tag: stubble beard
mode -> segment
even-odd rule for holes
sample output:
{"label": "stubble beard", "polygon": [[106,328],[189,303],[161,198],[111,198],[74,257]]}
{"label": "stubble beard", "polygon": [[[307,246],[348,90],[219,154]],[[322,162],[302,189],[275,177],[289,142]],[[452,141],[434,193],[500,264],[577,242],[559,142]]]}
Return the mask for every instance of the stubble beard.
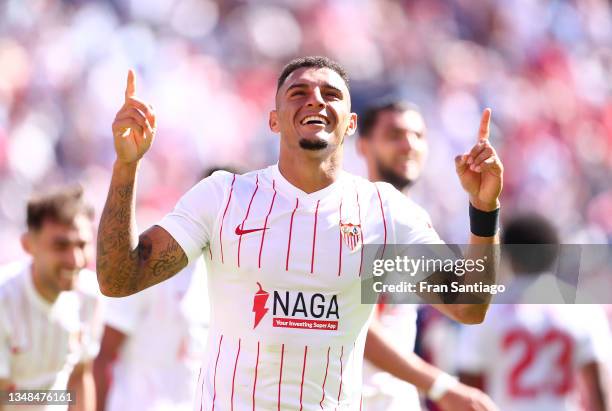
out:
{"label": "stubble beard", "polygon": [[393,186],[400,191],[410,187],[414,184],[416,180],[410,179],[404,175],[398,173],[391,168],[383,164],[381,160],[377,158],[376,161],[376,167],[379,178],[383,181],[389,183]]}
{"label": "stubble beard", "polygon": [[299,146],[303,149],[311,151],[317,151],[326,149],[329,145],[329,143],[325,140],[321,139],[311,140],[303,138],[299,140]]}

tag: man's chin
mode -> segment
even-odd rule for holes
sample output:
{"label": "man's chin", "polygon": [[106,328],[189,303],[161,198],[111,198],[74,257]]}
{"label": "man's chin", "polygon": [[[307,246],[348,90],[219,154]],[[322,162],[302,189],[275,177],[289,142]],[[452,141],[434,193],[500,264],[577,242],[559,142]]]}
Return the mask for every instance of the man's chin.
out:
{"label": "man's chin", "polygon": [[60,291],[69,291],[74,289],[76,285],[77,281],[77,277],[76,275],[72,276],[68,276],[64,275],[65,276],[60,276],[60,277],[57,283],[58,287]]}
{"label": "man's chin", "polygon": [[379,161],[377,165],[378,173],[382,181],[389,183],[399,190],[403,190],[413,185],[416,179],[408,177],[405,172],[400,172],[391,168],[386,167]]}
{"label": "man's chin", "polygon": [[328,141],[319,137],[312,138],[302,138],[298,141],[301,148],[306,150],[313,151],[317,151],[326,149],[329,145]]}
{"label": "man's chin", "polygon": [[62,282],[60,283],[58,288],[60,292],[70,291],[74,290],[76,285],[76,281],[71,281],[73,282],[65,283],[67,282]]}

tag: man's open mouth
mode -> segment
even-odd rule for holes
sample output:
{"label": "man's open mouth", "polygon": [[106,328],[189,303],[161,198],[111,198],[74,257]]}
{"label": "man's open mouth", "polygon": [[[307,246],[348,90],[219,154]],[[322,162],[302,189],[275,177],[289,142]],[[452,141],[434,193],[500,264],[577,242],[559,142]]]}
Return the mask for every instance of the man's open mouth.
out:
{"label": "man's open mouth", "polygon": [[300,123],[300,124],[305,125],[320,125],[325,126],[329,124],[329,120],[325,117],[320,115],[312,115],[305,117]]}

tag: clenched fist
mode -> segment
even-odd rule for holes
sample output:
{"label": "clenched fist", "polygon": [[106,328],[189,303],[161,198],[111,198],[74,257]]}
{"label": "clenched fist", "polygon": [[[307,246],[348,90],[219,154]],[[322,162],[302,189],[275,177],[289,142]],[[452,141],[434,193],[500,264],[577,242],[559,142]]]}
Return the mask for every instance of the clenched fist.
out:
{"label": "clenched fist", "polygon": [[129,70],[128,73],[124,104],[118,112],[112,124],[112,129],[114,140],[114,145],[117,156],[117,160],[126,164],[133,163],[141,159],[151,146],[156,132],[156,118],[152,106],[135,97],[135,76],[133,70]]}

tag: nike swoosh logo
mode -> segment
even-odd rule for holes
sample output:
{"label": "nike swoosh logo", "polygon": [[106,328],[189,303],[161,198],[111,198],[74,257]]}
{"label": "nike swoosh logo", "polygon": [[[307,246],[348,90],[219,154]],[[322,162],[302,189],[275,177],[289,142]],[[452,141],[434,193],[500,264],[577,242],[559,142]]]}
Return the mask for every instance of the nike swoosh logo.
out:
{"label": "nike swoosh logo", "polygon": [[268,229],[268,228],[247,229],[242,229],[241,230],[240,225],[238,225],[235,230],[235,234],[238,235],[242,235],[254,232],[261,231]]}

